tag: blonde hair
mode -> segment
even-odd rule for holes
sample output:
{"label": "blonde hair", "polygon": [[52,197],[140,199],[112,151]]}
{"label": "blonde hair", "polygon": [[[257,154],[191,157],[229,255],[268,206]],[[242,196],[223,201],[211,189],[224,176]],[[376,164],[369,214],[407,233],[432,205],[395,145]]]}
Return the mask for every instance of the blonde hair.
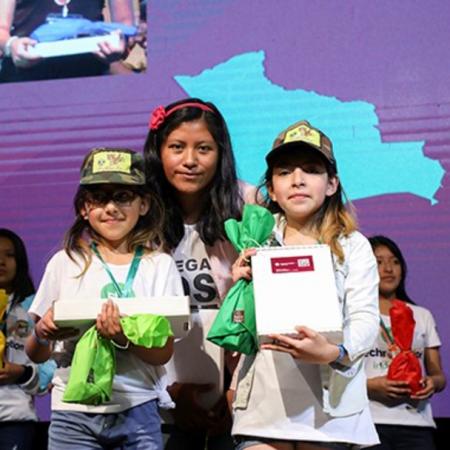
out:
{"label": "blonde hair", "polygon": [[[336,192],[332,195],[326,198],[323,204],[315,214],[313,218],[313,231],[317,239],[322,243],[329,245],[332,252],[338,259],[341,264],[344,260],[344,252],[339,240],[340,237],[346,237],[358,229],[357,221],[354,207],[348,199],[344,192],[343,188],[339,182]],[[271,186],[272,181],[272,176],[275,165],[275,158],[271,158],[269,166],[267,169],[262,182],[258,188],[259,193],[263,187]],[[284,214],[284,212],[276,202],[272,201],[267,194],[263,201],[263,205],[269,209],[272,213],[280,213]],[[328,162],[326,162],[327,173],[329,178],[337,177],[337,173],[335,167]],[[344,204],[344,197],[346,201]]]}
{"label": "blonde hair", "polygon": [[[318,236],[322,243],[329,245],[332,251],[341,263],[344,261],[344,254],[343,249],[339,241],[339,237],[347,237],[358,228],[356,216],[354,208],[351,202],[347,198],[343,189],[339,184],[336,193],[326,199],[324,203],[318,212],[319,214],[314,223],[317,230]],[[346,200],[346,203],[343,202],[343,196]]]}
{"label": "blonde hair", "polygon": [[[134,252],[138,246],[142,246],[147,254],[160,249],[164,246],[162,228],[163,209],[161,201],[144,186],[139,186],[137,190],[139,197],[148,199],[149,207],[147,212],[144,216],[140,216],[136,225],[130,232],[128,236],[127,248],[130,253]],[[87,193],[91,190],[84,186],[80,186],[78,189],[74,199],[74,207],[76,216],[74,222],[70,228],[66,233],[64,239],[64,249],[71,260],[77,263],[76,256],[80,256],[84,264],[78,278],[84,275],[92,262],[92,252],[90,246],[91,242],[99,242],[102,238],[81,215],[81,211],[85,204]]]}

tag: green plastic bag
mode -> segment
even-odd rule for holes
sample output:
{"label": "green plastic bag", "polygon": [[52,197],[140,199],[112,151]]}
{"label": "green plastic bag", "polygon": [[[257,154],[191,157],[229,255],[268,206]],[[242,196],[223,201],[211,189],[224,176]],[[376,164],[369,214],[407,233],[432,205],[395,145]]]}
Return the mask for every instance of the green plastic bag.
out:
{"label": "green plastic bag", "polygon": [[[220,346],[232,351],[237,351],[248,355],[257,353],[258,343],[253,292],[253,282],[240,279],[229,291],[208,334],[207,339]],[[263,245],[271,235],[275,222],[273,216],[267,209],[257,205],[245,205],[241,223],[231,218],[225,222],[225,231],[233,246],[240,252],[245,249]]]}
{"label": "green plastic bag", "polygon": [[[98,335],[96,327],[92,326],[81,338],[77,344],[72,361],[69,379],[63,398],[63,402],[99,405],[111,399],[113,380],[116,368],[115,348],[111,341]],[[131,343],[149,348],[154,347],[163,347],[166,343],[168,338],[173,335],[169,322],[165,317],[148,314],[141,314],[125,317],[120,319],[123,331]]]}

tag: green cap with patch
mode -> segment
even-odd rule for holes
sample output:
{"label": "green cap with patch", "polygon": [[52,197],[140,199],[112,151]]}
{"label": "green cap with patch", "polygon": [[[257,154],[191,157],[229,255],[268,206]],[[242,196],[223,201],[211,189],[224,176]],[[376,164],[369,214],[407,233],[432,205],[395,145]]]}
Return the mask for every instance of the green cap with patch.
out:
{"label": "green cap with patch", "polygon": [[321,153],[332,166],[336,167],[336,161],[334,157],[331,140],[320,130],[314,127],[307,120],[302,120],[295,123],[284,130],[278,135],[273,144],[272,148],[266,156],[266,161],[269,162],[275,154],[277,154],[282,150],[287,150],[301,146],[308,147]]}
{"label": "green cap with patch", "polygon": [[80,172],[80,185],[107,184],[141,185],[145,185],[146,181],[145,179],[144,160],[141,155],[132,150],[121,148],[95,148],[86,157],[82,165]]}

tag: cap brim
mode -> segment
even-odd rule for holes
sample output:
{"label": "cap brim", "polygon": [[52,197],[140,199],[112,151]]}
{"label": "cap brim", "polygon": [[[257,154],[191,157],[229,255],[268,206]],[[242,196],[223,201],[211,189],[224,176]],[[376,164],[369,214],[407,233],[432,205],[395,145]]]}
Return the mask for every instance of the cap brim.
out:
{"label": "cap brim", "polygon": [[146,184],[145,179],[140,178],[127,175],[121,174],[120,178],[116,176],[111,178],[111,174],[106,173],[101,175],[97,174],[93,177],[87,177],[80,179],[80,185],[112,184],[129,185],[136,186],[142,186]]}
{"label": "cap brim", "polygon": [[321,155],[327,163],[335,166],[336,164],[334,160],[332,160],[317,147],[308,143],[304,142],[300,142],[291,142],[282,144],[274,148],[267,154],[265,158],[267,163],[269,164],[275,155],[279,155],[288,151],[292,151],[294,148],[299,150],[308,150],[313,151]]}

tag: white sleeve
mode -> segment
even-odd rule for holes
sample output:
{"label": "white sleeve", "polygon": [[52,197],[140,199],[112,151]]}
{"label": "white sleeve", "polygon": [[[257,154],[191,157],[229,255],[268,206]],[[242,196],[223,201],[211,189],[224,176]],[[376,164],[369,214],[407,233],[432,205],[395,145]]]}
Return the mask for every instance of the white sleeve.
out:
{"label": "white sleeve", "polygon": [[431,312],[424,308],[422,308],[423,312],[423,317],[425,324],[425,348],[440,347],[441,345],[441,341],[437,331],[437,327]]}
{"label": "white sleeve", "polygon": [[33,301],[28,312],[36,315],[41,318],[47,311],[51,307],[53,302],[59,298],[60,289],[61,271],[64,264],[61,257],[62,252],[59,252],[53,256],[47,265],[42,279]]}
{"label": "white sleeve", "polygon": [[263,199],[261,194],[259,193],[258,192],[256,187],[245,182],[241,180],[238,180],[238,181],[240,192],[245,204],[255,204],[257,200],[260,201]]}
{"label": "white sleeve", "polygon": [[379,278],[376,260],[368,240],[357,231],[349,239],[350,248],[345,257],[348,264],[348,272],[344,284],[345,291],[344,320],[344,345],[352,362],[367,353],[375,342],[379,328],[379,295],[378,290]]}
{"label": "white sleeve", "polygon": [[174,259],[169,254],[161,254],[157,272],[158,282],[155,286],[155,296],[182,296],[184,293],[181,277],[175,263]]}
{"label": "white sleeve", "polygon": [[[7,343],[11,350],[8,353],[8,358],[10,362],[26,366],[30,366],[32,371],[30,376],[27,381],[18,385],[24,392],[30,395],[33,395],[37,393],[39,389],[39,376],[37,368],[38,366],[29,359],[25,351],[24,345],[13,340]],[[17,321],[14,325],[16,328],[20,322],[25,320],[28,324],[28,337],[34,327],[34,323],[28,314],[28,309],[34,296],[32,294],[20,303],[14,306],[10,311],[14,310],[14,314],[10,314],[16,317]],[[26,337],[21,337],[21,339],[26,339]]]}

